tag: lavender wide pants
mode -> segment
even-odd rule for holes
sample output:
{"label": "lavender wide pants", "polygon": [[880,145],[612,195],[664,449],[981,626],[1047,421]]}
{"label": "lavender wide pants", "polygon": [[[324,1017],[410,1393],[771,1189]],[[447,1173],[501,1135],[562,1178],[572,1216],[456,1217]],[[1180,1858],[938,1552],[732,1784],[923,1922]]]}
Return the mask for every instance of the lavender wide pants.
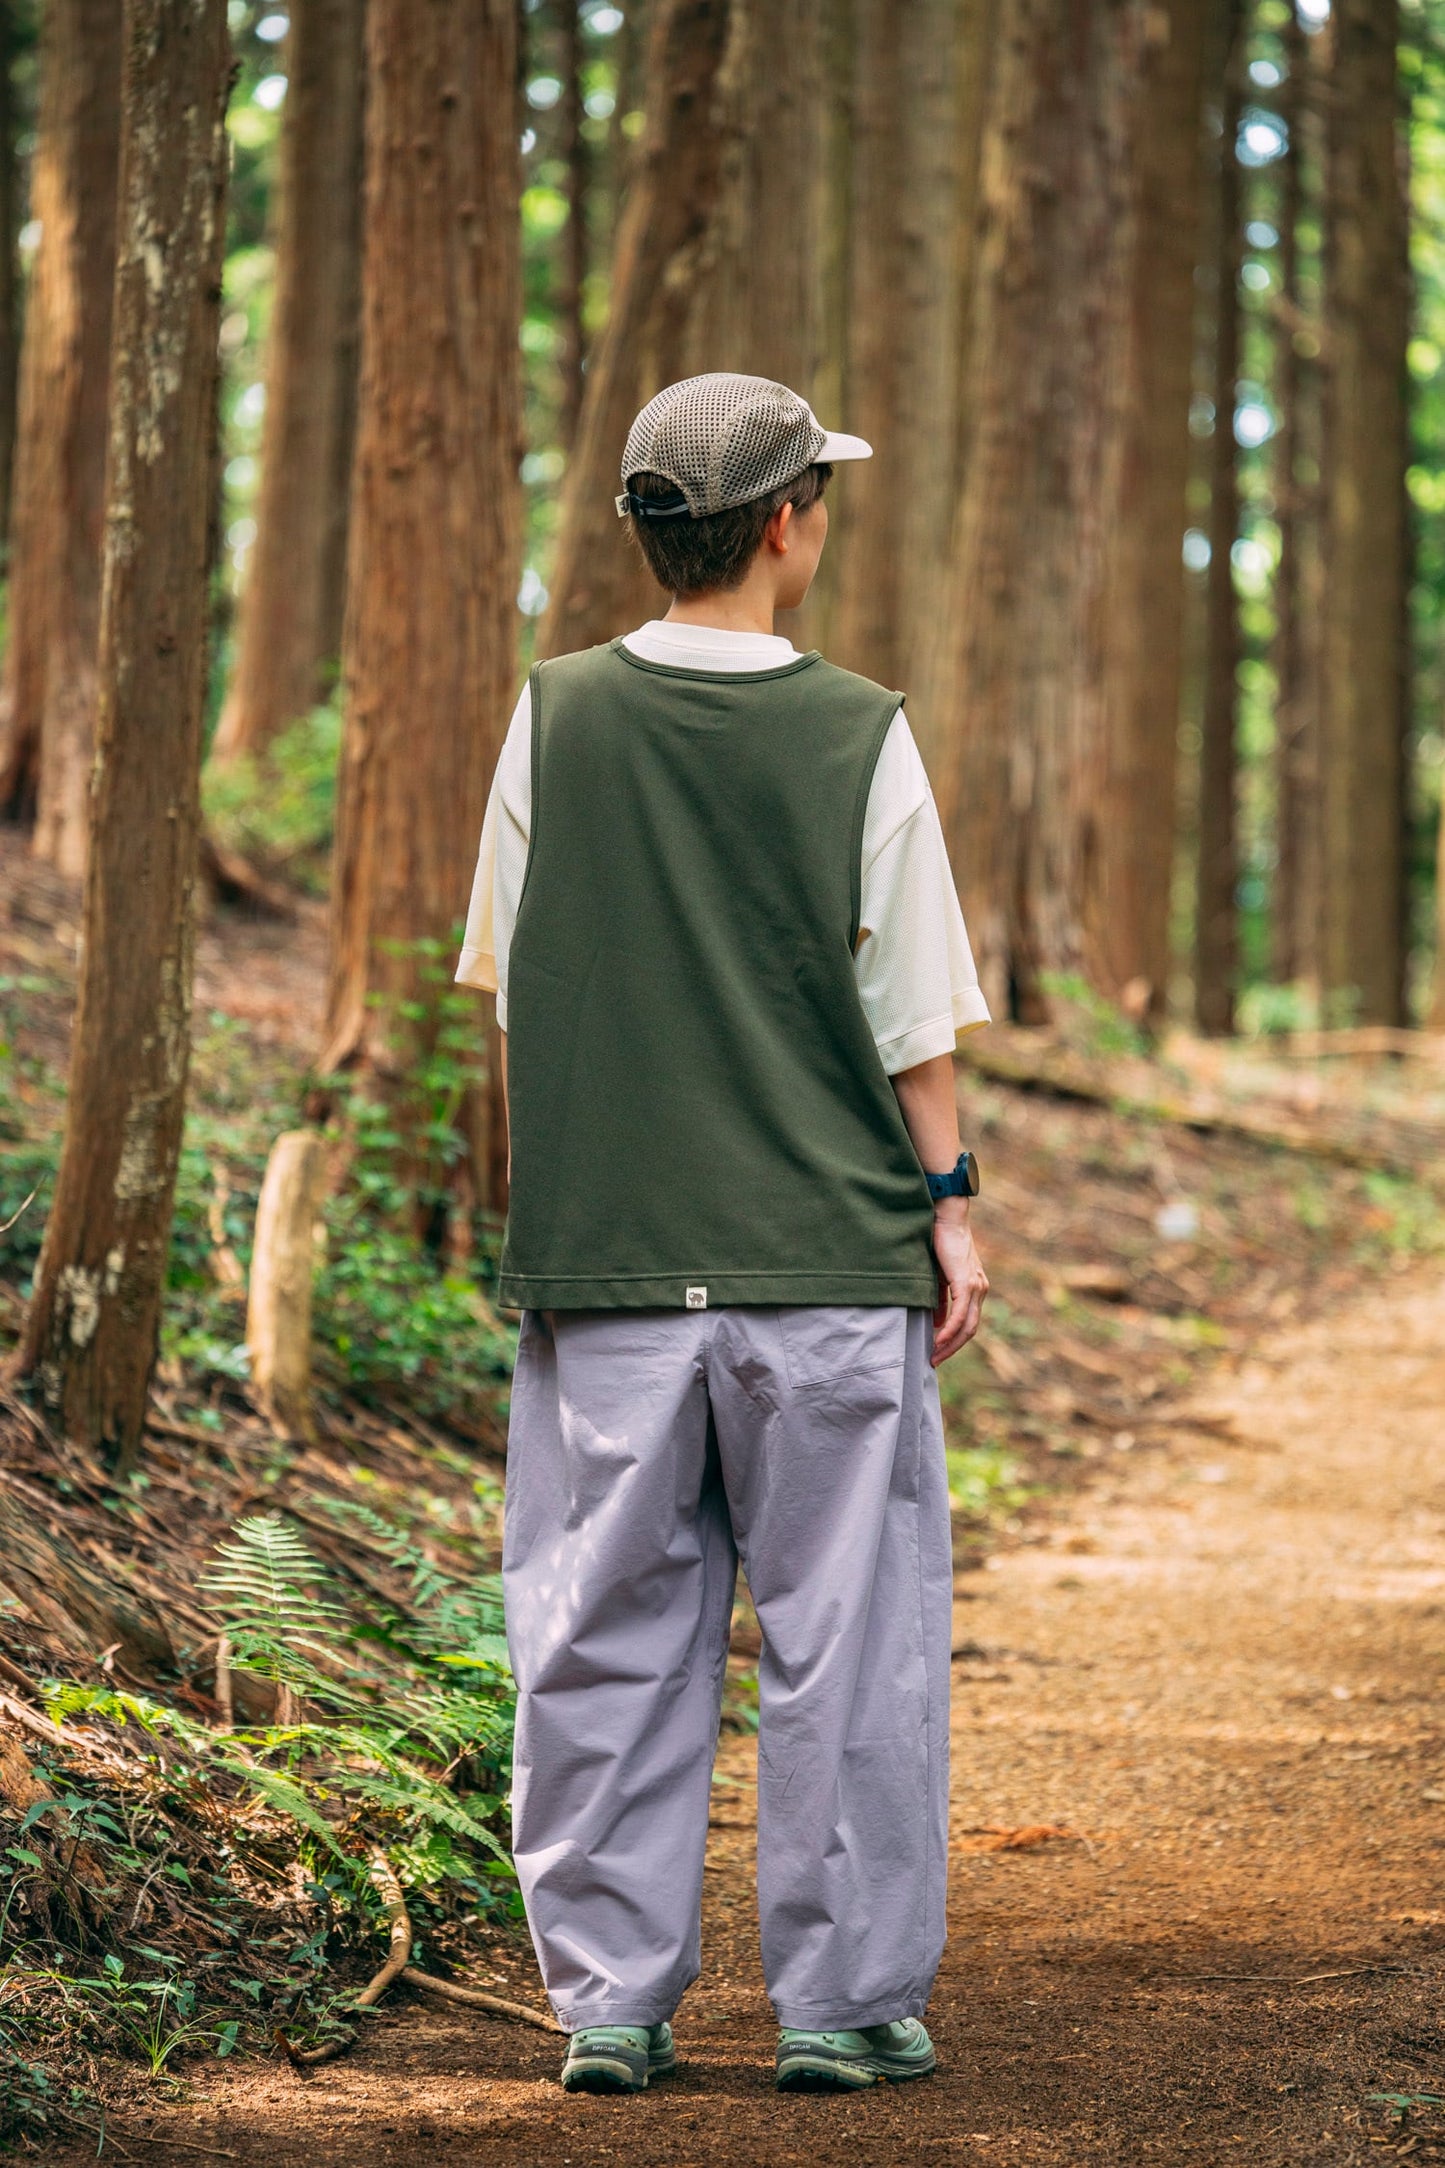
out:
{"label": "lavender wide pants", "polygon": [[518,1689],[514,1808],[515,1854],[531,1930],[551,2003],[565,2029],[662,2021],[699,1973],[703,1859],[736,1565],[741,1556],[761,1626],[757,1875],[763,1966],[776,2017],[786,2026],[836,2030],[922,2014],[944,1943],[952,1567],[943,1439],[925,1310],[842,1307],[526,1313],[512,1398],[504,1550],[508,1637]]}

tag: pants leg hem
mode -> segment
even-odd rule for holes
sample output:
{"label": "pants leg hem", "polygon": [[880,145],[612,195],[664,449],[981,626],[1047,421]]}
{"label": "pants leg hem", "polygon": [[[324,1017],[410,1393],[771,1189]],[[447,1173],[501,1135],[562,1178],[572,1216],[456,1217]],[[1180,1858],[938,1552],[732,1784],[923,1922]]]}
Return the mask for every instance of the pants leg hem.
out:
{"label": "pants leg hem", "polygon": [[622,2026],[648,2028],[670,2020],[676,2007],[676,1998],[647,2002],[631,2001],[598,2005],[589,2004],[585,2008],[569,2007],[553,2001],[551,2007],[564,2032],[570,2034],[598,2026]]}
{"label": "pants leg hem", "polygon": [[791,2002],[773,2004],[778,2023],[784,2028],[812,2031],[858,2030],[904,2018],[923,2018],[928,1992],[904,1990],[882,1997],[866,2004]]}

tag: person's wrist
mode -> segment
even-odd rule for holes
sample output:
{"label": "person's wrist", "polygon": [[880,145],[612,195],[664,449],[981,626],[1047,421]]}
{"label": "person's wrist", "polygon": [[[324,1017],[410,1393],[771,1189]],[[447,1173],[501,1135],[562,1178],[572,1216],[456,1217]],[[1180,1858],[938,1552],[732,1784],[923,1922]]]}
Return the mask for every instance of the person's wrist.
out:
{"label": "person's wrist", "polygon": [[934,1200],[934,1225],[943,1226],[952,1225],[966,1227],[969,1223],[971,1199],[968,1195],[955,1195]]}

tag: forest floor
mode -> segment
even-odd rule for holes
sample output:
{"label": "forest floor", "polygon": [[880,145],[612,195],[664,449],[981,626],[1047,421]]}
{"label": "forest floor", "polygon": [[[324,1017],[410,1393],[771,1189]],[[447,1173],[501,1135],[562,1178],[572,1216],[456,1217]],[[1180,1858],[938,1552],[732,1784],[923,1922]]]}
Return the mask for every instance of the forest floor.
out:
{"label": "forest floor", "polygon": [[[198,2072],[188,2102],[126,2119],[125,2149],[148,2162],[218,2153],[242,2163],[375,2164],[409,2161],[654,2164],[1004,2162],[1035,2168],[1080,2164],[1347,2163],[1445,2154],[1445,2112],[1420,2098],[1445,2092],[1445,1729],[1440,1712],[1445,1629],[1444,1296],[1438,1273],[1415,1272],[1356,1297],[1304,1328],[1262,1330],[1198,1409],[1204,1426],[1161,1452],[1129,1457],[1033,1540],[958,1576],[951,1938],[929,2014],[941,2065],[932,2081],[850,2097],[779,2098],[770,2087],[771,2026],[758,1968],[752,1896],[754,1745],[735,1736],[722,1749],[706,1889],[704,1977],[679,2011],[680,2073],[637,2100],[569,2099],[556,2087],[557,2043],[527,2029],[411,2003],[379,2023],[356,2058],[305,2079],[274,2063]],[[493,1975],[535,2000],[530,1961],[515,1947]]]}
{"label": "forest floor", "polygon": [[[951,1939],[929,2014],[941,2064],[933,2081],[843,2100],[776,2097],[752,1896],[755,1621],[738,1615],[706,1883],[705,1974],[679,2012],[680,2073],[638,2101],[571,2100],[556,2087],[557,2040],[393,1989],[349,2059],[308,2073],[281,2060],[259,2018],[228,2062],[190,2053],[155,2083],[130,2058],[91,2061],[87,2118],[105,2109],[105,2157],[368,2168],[417,2160],[582,2164],[1013,2162],[1024,2168],[1358,2161],[1445,2156],[1445,1720],[1445,1471],[1445,1073],[1436,1057],[1315,1059],[1308,1049],[1176,1046],[1149,1060],[1107,1019],[1085,1013],[1061,1039],[991,1030],[961,1070],[962,1106],[987,1173],[979,1229],[995,1290],[981,1340],[943,1374],[957,1540]],[[83,1469],[46,1471],[46,1444],[0,1408],[0,1489],[37,1505],[76,1551],[156,1605],[171,1625],[176,1662],[152,1687],[214,1725],[214,1616],[197,1583],[217,1542],[260,1503],[304,1531],[351,1605],[406,1603],[390,1554],[355,1536],[357,1503],[382,1510],[453,1574],[494,1561],[501,1403],[459,1375],[452,1414],[388,1382],[351,1388],[328,1372],[315,1448],[283,1451],[206,1346],[237,1336],[239,1297],[219,1269],[246,1226],[269,1137],[297,1118],[319,1003],[323,923],[309,903],[290,927],[214,914],[200,941],[186,1244],[198,1325],[161,1367],[141,1480],[114,1494]],[[12,1073],[0,1111],[0,1170],[24,1196],[34,1137],[56,1121],[73,983],[75,896],[37,875],[0,833],[0,1016]],[[426,1915],[431,1965],[533,2006],[541,1991],[521,1929]],[[0,1603],[0,1643],[22,1678],[95,1678],[98,1656],[52,1636],[32,1601]],[[204,1941],[148,1872],[114,1938],[121,1950]],[[253,1971],[275,1927],[312,1910],[282,1889],[255,1911]],[[378,1954],[339,1937],[322,1962],[354,1987]],[[0,1268],[0,1340],[20,1317],[23,1258]],[[96,2155],[95,2133],[42,2156],[69,2166]],[[89,1727],[102,1756],[119,1735]]]}

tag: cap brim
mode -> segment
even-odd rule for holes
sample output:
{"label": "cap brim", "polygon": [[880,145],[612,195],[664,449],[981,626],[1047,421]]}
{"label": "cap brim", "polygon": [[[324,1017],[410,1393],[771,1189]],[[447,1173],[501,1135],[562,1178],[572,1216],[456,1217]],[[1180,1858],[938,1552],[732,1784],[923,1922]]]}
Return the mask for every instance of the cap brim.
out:
{"label": "cap brim", "polygon": [[867,441],[858,436],[840,432],[825,432],[824,442],[815,456],[814,463],[836,463],[870,458],[873,454],[873,448]]}

